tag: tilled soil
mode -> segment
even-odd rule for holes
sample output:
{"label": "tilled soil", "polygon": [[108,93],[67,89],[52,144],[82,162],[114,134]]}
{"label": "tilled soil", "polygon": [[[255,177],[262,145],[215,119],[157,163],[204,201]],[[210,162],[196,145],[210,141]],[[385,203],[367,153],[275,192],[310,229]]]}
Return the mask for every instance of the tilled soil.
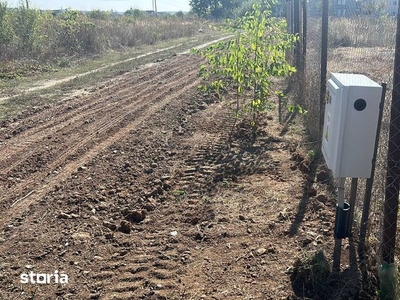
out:
{"label": "tilled soil", "polygon": [[[330,264],[333,246],[334,199],[330,196],[326,174],[309,163],[305,150],[301,145],[303,131],[299,129],[288,130],[271,114],[256,140],[250,141],[245,128],[235,129],[236,134],[230,139],[233,120],[224,102],[217,102],[196,91],[200,82],[197,73],[202,60],[193,55],[181,55],[123,74],[109,82],[100,84],[88,93],[51,106],[37,107],[0,124],[0,192],[1,196],[0,235],[0,299],[298,299],[317,293],[325,299],[314,284],[305,284],[302,277],[294,271],[299,256],[322,249]],[[24,275],[33,277],[37,274],[53,274],[48,283],[21,282]],[[342,299],[351,299],[359,290],[344,291],[340,286]],[[64,276],[68,276],[68,283],[59,282]],[[32,279],[43,281],[41,276]]]}

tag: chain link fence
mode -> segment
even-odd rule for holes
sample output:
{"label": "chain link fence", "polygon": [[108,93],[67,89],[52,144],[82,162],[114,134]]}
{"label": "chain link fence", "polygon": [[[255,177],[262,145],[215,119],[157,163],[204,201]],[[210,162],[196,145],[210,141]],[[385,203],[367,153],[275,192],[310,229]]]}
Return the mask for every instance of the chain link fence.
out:
{"label": "chain link fence", "polygon": [[[400,53],[396,53],[397,11],[397,1],[386,1],[386,5],[380,6],[376,2],[348,0],[307,0],[287,0],[287,11],[288,30],[300,36],[300,55],[296,57],[295,51],[296,64],[299,70],[296,81],[301,83],[297,86],[298,97],[294,99],[308,111],[305,124],[310,141],[315,144],[316,149],[320,148],[322,135],[321,119],[323,121],[326,83],[332,73],[346,73],[363,74],[378,83],[386,83],[387,87],[377,153],[374,183],[370,189],[371,199],[369,209],[365,210],[366,186],[367,181],[363,179],[358,180],[352,239],[358,244],[360,267],[364,267],[365,276],[370,271],[378,276],[378,270],[381,269],[381,293],[386,287],[382,283],[385,270],[380,266],[400,260],[399,240],[396,241],[398,206],[398,197],[400,178],[400,85],[400,61]],[[350,194],[350,177],[346,182],[346,195]],[[395,66],[395,55],[399,55]],[[300,25],[293,24],[298,21]]]}

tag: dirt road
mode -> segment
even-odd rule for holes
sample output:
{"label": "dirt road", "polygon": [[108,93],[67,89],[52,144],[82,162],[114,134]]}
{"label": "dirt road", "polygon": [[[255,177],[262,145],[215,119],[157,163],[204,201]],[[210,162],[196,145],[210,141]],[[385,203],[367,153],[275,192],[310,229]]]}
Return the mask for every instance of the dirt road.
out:
{"label": "dirt road", "polygon": [[[332,248],[331,234],[334,202],[329,196],[326,185],[311,178],[304,150],[297,146],[301,138],[299,133],[290,133],[271,116],[258,140],[249,145],[244,136],[238,135],[228,147],[228,136],[232,121],[226,105],[204,96],[196,88],[200,81],[197,74],[202,59],[193,55],[183,54],[121,75],[109,82],[93,88],[90,93],[51,106],[37,107],[17,118],[2,121],[0,128],[0,299],[288,299],[296,299],[296,284],[290,274],[299,252],[324,249],[329,253]],[[59,281],[67,276],[68,283]]]}

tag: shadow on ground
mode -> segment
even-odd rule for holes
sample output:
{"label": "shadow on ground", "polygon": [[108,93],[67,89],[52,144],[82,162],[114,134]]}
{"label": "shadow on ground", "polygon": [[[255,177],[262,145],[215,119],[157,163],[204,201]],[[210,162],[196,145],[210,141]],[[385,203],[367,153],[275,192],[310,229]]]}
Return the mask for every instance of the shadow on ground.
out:
{"label": "shadow on ground", "polygon": [[[295,263],[290,277],[292,284],[293,290],[297,298],[293,299],[306,299],[321,300],[325,299],[330,300],[360,299],[367,300],[375,299],[373,295],[363,290],[362,286],[360,273],[357,267],[350,265],[349,268],[339,272],[333,272],[330,264],[324,252],[320,251],[311,254],[304,254],[304,256],[297,259]],[[350,247],[355,251],[354,243],[350,242]]]}

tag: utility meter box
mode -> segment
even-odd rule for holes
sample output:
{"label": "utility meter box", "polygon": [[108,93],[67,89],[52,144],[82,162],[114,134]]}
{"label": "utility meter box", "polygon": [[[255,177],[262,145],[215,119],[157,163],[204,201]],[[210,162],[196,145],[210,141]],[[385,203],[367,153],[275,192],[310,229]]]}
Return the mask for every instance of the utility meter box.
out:
{"label": "utility meter box", "polygon": [[334,177],[370,178],[371,174],[372,164],[378,122],[382,90],[381,86],[364,75],[354,74],[332,73],[328,83],[328,94],[326,102],[322,143],[322,152],[329,169],[331,169]]}

